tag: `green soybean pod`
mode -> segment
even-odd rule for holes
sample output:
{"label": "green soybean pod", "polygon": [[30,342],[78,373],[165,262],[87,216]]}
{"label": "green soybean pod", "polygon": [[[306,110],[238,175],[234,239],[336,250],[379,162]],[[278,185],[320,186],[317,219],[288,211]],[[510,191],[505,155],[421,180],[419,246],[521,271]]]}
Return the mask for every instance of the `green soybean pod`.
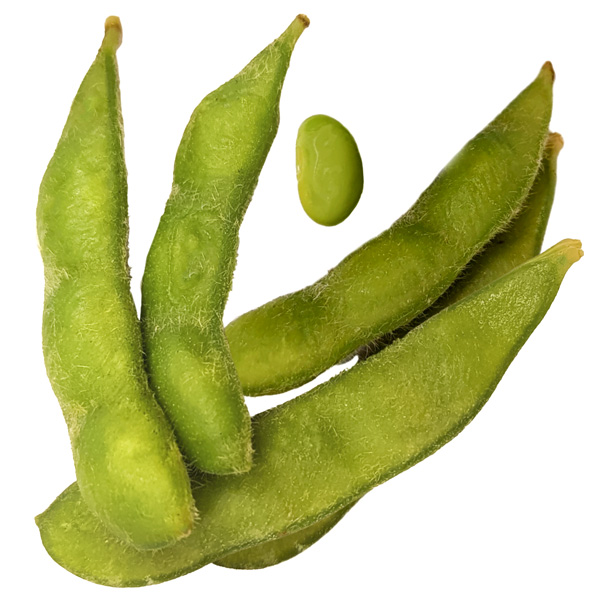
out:
{"label": "green soybean pod", "polygon": [[[64,491],[37,520],[43,544],[54,560],[72,573],[98,583],[115,586],[140,586],[172,579],[251,546],[306,528],[363,496],[366,492],[424,459],[457,435],[480,411],[518,351],[548,310],[569,267],[582,256],[580,242],[567,239],[515,269],[510,273],[439,313],[385,350],[293,400],[258,415],[253,420],[255,459],[252,471],[235,477],[205,476],[193,493],[203,526],[194,528],[190,536],[172,547],[154,552],[142,552],[120,543],[107,532],[84,504],[76,483]],[[473,368],[473,357],[477,357],[477,368]]]}
{"label": "green soybean pod", "polygon": [[246,395],[283,392],[305,383],[362,345],[411,321],[444,292],[472,258],[518,212],[532,184],[539,165],[551,115],[554,73],[550,63],[546,63],[535,80],[495,119],[463,148],[442,171],[407,213],[387,230],[352,253],[313,285],[274,300],[239,317],[227,326],[226,331],[234,361]]}
{"label": "green soybean pod", "polygon": [[293,533],[282,532],[281,536],[269,541],[258,544],[237,552],[233,552],[218,560],[214,561],[214,564],[227,568],[242,570],[260,569],[270,567],[290,559],[303,552],[319,540],[335,526],[358,501],[354,501],[311,525]]}
{"label": "green soybean pod", "polygon": [[37,228],[46,281],[43,321],[43,349],[48,376],[63,411],[71,440],[77,479],[83,500],[114,535],[141,548],[159,548],[188,535],[193,525],[194,507],[187,471],[169,425],[150,391],[144,367],[140,328],[129,286],[127,235],[127,188],[116,52],[121,43],[122,31],[119,19],[111,16],[106,22],[106,32],[98,55],[85,77],[74,100],[58,146],[41,183],[37,213]]}
{"label": "green soybean pod", "polygon": [[[551,133],[546,140],[543,159],[532,187],[521,211],[505,230],[499,233],[484,249],[480,254],[473,258],[463,273],[439,300],[409,325],[360,349],[359,355],[362,361],[405,335],[412,329],[444,308],[451,305],[495,280],[540,252],[554,197],[556,178],[557,157],[564,144],[560,134]],[[255,569],[268,567],[289,559],[304,551],[332,529],[352,506],[348,506],[303,530],[229,555],[217,562],[219,566],[240,569]]]}
{"label": "green soybean pod", "polygon": [[313,115],[305,120],[299,127],[296,143],[296,167],[299,195],[304,211],[316,223],[327,226],[334,226],[344,221],[355,208],[362,194],[364,181],[362,160],[356,143],[351,133],[337,120],[327,115]]}
{"label": "green soybean pod", "polygon": [[546,141],[544,152],[537,176],[521,211],[509,225],[489,242],[482,252],[474,257],[450,288],[431,306],[410,323],[358,349],[356,353],[362,361],[406,334],[416,326],[436,313],[504,274],[540,252],[554,198],[556,183],[557,158],[564,144],[562,136],[556,133],[550,133]]}
{"label": "green soybean pod", "polygon": [[248,470],[252,464],[251,425],[242,390],[225,338],[222,321],[225,303],[231,286],[238,244],[238,230],[257,183],[259,175],[278,128],[280,95],[294,45],[309,22],[305,15],[299,15],[282,35],[258,55],[234,78],[207,96],[195,110],[185,131],[175,161],[173,188],[148,256],[142,284],[142,326],[151,386],[173,425],[178,442],[188,460],[200,470],[217,474],[241,473]]}

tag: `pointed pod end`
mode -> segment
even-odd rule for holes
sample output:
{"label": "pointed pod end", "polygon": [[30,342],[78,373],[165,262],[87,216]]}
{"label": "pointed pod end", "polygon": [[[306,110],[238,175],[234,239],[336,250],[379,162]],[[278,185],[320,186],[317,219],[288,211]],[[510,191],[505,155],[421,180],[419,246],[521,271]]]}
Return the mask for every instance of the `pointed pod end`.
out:
{"label": "pointed pod end", "polygon": [[280,38],[280,40],[290,44],[293,49],[296,42],[305,29],[309,26],[310,22],[307,16],[303,14],[299,14],[285,31]]}
{"label": "pointed pod end", "polygon": [[120,46],[122,42],[122,26],[119,17],[115,16],[109,16],[105,22],[105,35],[102,44],[102,50],[109,50],[115,52]]}
{"label": "pointed pod end", "polygon": [[540,76],[542,76],[549,77],[552,84],[555,80],[555,72],[552,64],[550,61],[546,61],[542,67],[540,72]]}
{"label": "pointed pod end", "polygon": [[300,21],[303,25],[304,28],[306,28],[310,25],[310,21],[308,17],[304,14],[299,14],[298,16],[297,14],[296,20]]}
{"label": "pointed pod end", "polygon": [[580,240],[572,239],[565,239],[560,242],[545,252],[544,254],[554,254],[562,256],[565,261],[565,272],[569,269],[571,265],[580,260],[584,253],[582,249],[582,245]]}
{"label": "pointed pod end", "polygon": [[546,140],[546,151],[553,155],[558,155],[564,146],[564,141],[563,137],[559,133],[551,132],[548,136]]}
{"label": "pointed pod end", "polygon": [[566,247],[565,253],[571,264],[577,262],[580,258],[584,256],[584,252],[582,248],[582,244],[580,240],[573,240],[569,239],[564,241],[567,242]]}

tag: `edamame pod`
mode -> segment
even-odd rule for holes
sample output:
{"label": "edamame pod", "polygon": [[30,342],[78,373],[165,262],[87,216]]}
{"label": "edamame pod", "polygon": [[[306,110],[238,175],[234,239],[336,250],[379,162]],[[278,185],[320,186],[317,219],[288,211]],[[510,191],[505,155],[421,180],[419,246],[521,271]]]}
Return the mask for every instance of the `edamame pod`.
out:
{"label": "edamame pod", "polygon": [[203,526],[195,528],[188,538],[169,548],[154,552],[141,552],[120,543],[105,530],[83,502],[76,483],[67,489],[37,520],[44,545],[55,561],[76,575],[109,586],[139,586],[169,580],[258,543],[270,541],[285,532],[292,533],[313,524],[361,497],[369,490],[432,454],[456,435],[477,415],[517,353],[549,308],[569,267],[581,257],[580,242],[566,240],[435,316],[385,350],[293,400],[254,417],[255,462],[252,471],[235,477],[206,476],[194,492],[196,504]]}
{"label": "edamame pod", "polygon": [[140,329],[129,285],[127,237],[127,188],[116,52],[123,36],[119,19],[111,16],[106,22],[106,32],[99,53],[80,86],[55,153],[41,183],[37,215],[37,228],[46,281],[43,326],[44,357],[49,378],[62,409],[70,434],[79,489],[87,506],[117,537],[141,548],[159,548],[188,535],[193,525],[194,507],[188,475],[170,427],[150,391],[144,367]]}
{"label": "edamame pod", "polygon": [[556,183],[556,169],[558,155],[564,144],[562,136],[556,133],[550,133],[546,141],[543,157],[536,178],[522,209],[507,229],[502,231],[484,248],[482,252],[474,257],[449,289],[430,307],[410,323],[358,349],[356,353],[362,361],[406,334],[416,326],[441,310],[503,275],[540,252],[554,198]]}
{"label": "edamame pod", "polygon": [[498,231],[505,227],[521,206],[537,172],[551,115],[553,72],[550,63],[546,63],[535,80],[497,117],[456,155],[408,212],[389,229],[351,254],[315,284],[272,301],[239,317],[227,326],[226,331],[234,361],[246,395],[283,392],[305,383],[362,345],[412,320],[444,292],[468,263]]}
{"label": "edamame pod", "polygon": [[[554,197],[556,178],[557,157],[564,144],[560,134],[551,133],[546,140],[543,159],[532,187],[522,210],[506,229],[497,235],[484,249],[481,253],[472,259],[465,271],[439,300],[409,325],[360,349],[359,357],[363,360],[378,352],[406,334],[412,329],[444,308],[462,299],[505,274],[540,252]],[[291,558],[307,549],[335,526],[352,506],[347,506],[304,530],[227,556],[216,563],[220,566],[239,569],[255,569],[269,567]]]}
{"label": "edamame pod", "polygon": [[358,501],[355,501],[309,526],[293,533],[288,534],[284,532],[282,536],[267,542],[261,543],[240,551],[229,554],[223,558],[213,563],[219,566],[241,570],[260,569],[270,567],[290,559],[303,552],[319,540],[335,526]]}
{"label": "edamame pod", "polygon": [[238,75],[205,98],[195,110],[185,131],[176,157],[173,188],[148,256],[142,284],[142,324],[150,383],[174,428],[177,439],[185,455],[198,469],[215,474],[239,473],[249,470],[252,460],[250,417],[244,402],[243,392],[225,338],[222,321],[224,307],[231,285],[238,244],[238,230],[278,127],[280,93],[295,43],[308,24],[308,19],[300,14],[280,37],[263,51]]}

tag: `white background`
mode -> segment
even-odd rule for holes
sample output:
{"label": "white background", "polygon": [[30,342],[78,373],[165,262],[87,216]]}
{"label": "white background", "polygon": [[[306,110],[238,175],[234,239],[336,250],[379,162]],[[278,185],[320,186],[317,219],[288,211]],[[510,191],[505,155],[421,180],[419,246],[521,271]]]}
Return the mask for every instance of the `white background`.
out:
{"label": "white background", "polygon": [[[1,330],[3,406],[0,436],[3,478],[0,594],[10,599],[54,595],[64,598],[296,598],[313,597],[584,599],[600,598],[598,461],[600,454],[598,391],[599,159],[598,21],[591,1],[415,2],[266,2],[71,2],[16,2],[3,9],[0,165],[2,288]],[[370,493],[329,535],[301,556],[274,568],[253,572],[233,571],[211,566],[177,580],[146,589],[117,590],[88,583],[59,568],[44,551],[33,520],[74,477],[66,428],[45,374],[41,346],[43,272],[35,235],[35,209],[39,183],[60,135],[72,98],[101,41],[105,16],[120,15],[125,37],[119,53],[129,181],[131,265],[136,302],[145,257],[170,190],[173,161],[180,136],[195,105],[209,92],[239,71],[251,58],[283,30],[298,12],[305,12],[313,22],[297,45],[283,93],[280,129],[240,234],[239,260],[225,321],[278,295],[311,283],[350,251],[383,230],[405,212],[445,163],[535,77],[544,60],[552,60],[557,74],[552,129],[564,135],[566,145],[559,159],[559,184],[545,247],[567,237],[581,238],[587,255],[571,269],[551,310],[520,353],[484,410],[462,434],[432,457]],[[365,187],[361,202],[348,220],[334,229],[317,226],[303,214],[295,189],[294,144],[298,124],[314,112],[334,115],[354,133],[364,159]],[[279,397],[248,400],[253,414],[280,401]]]}

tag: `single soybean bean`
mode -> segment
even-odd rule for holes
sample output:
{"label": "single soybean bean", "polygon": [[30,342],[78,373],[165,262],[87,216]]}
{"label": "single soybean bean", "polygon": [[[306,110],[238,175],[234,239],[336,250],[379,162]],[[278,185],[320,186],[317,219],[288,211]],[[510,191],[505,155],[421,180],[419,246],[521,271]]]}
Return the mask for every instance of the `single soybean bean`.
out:
{"label": "single soybean bean", "polygon": [[127,188],[116,52],[123,35],[118,17],[108,18],[103,43],[74,100],[58,146],[41,183],[37,213],[37,228],[46,281],[43,321],[43,348],[47,372],[67,423],[71,440],[78,485],[86,505],[116,537],[142,548],[159,548],[189,534],[193,524],[194,508],[187,471],[168,422],[150,391],[144,367],[140,328],[130,290],[127,241]]}
{"label": "single soybean bean", "polygon": [[248,470],[252,464],[251,425],[242,390],[225,338],[222,321],[224,308],[231,285],[238,246],[238,230],[257,183],[259,175],[278,128],[280,95],[294,45],[309,21],[300,14],[283,34],[256,57],[234,78],[207,96],[195,110],[185,131],[176,157],[173,188],[148,256],[142,284],[142,326],[151,386],[173,425],[178,442],[188,460],[198,469],[215,474],[241,473]]}
{"label": "single soybean bean", "polygon": [[553,72],[550,63],[546,63],[535,80],[495,119],[463,148],[438,176],[409,211],[390,228],[352,253],[315,284],[272,301],[239,317],[227,326],[226,335],[245,393],[251,395],[283,392],[305,383],[362,345],[412,320],[444,292],[468,263],[498,231],[504,228],[521,206],[537,172],[551,116]]}
{"label": "single soybean bean", "polygon": [[368,491],[425,458],[456,436],[480,411],[511,362],[549,308],[569,267],[582,256],[580,242],[566,240],[441,312],[386,349],[297,398],[253,417],[255,459],[252,471],[235,477],[205,476],[193,492],[203,526],[194,528],[190,536],[172,547],[154,552],[141,552],[114,539],[83,503],[77,484],[70,486],[37,520],[44,546],[57,563],[80,577],[110,586],[140,586],[172,579],[245,548],[309,526],[358,499]]}
{"label": "single soybean bean", "polygon": [[[495,280],[540,252],[553,201],[556,184],[557,157],[564,144],[560,134],[551,133],[546,140],[544,155],[535,180],[522,209],[518,216],[484,248],[480,254],[473,258],[465,270],[443,296],[433,305],[408,325],[360,349],[358,354],[361,361],[378,352],[406,334],[412,329],[444,308],[458,301]],[[348,506],[305,529],[272,541],[227,556],[216,563],[220,566],[239,569],[255,569],[268,567],[289,559],[305,550],[331,530],[352,507]]]}
{"label": "single soybean bean", "polygon": [[355,208],[363,192],[363,166],[358,147],[351,133],[337,120],[325,115],[312,115],[300,125],[296,142],[296,167],[299,197],[305,212],[316,223],[327,226],[334,226],[345,220]]}

